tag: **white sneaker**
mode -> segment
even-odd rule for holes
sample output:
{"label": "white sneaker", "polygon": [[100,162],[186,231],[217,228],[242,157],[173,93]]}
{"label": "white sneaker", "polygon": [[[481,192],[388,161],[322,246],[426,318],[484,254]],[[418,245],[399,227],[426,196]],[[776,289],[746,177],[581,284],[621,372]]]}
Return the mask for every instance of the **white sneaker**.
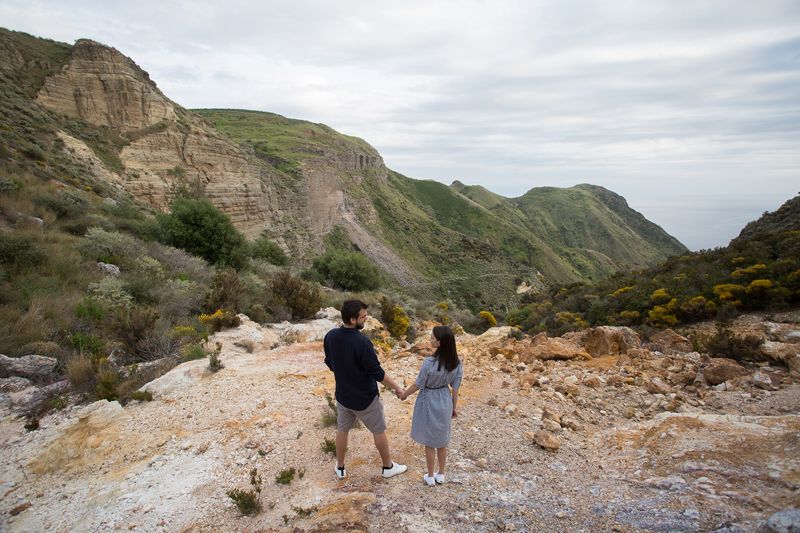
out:
{"label": "white sneaker", "polygon": [[435,476],[428,476],[427,474],[423,474],[423,479],[424,483],[428,486],[435,486],[436,482],[435,481]]}
{"label": "white sneaker", "polygon": [[337,466],[339,465],[335,466],[335,472],[337,480],[342,480],[346,478],[346,472],[345,467],[338,468],[340,467]]}
{"label": "white sneaker", "polygon": [[393,463],[391,468],[387,468],[383,467],[382,472],[382,476],[385,478],[390,478],[396,475],[404,473],[407,469],[406,465],[399,464],[397,463]]}
{"label": "white sneaker", "polygon": [[435,482],[438,484],[444,484],[445,482],[445,475],[437,472],[434,475]]}

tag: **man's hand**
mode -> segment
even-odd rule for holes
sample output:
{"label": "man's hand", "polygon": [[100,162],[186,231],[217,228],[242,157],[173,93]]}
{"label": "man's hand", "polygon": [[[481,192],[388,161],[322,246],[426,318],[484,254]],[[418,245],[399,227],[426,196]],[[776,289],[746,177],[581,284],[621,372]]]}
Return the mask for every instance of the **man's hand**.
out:
{"label": "man's hand", "polygon": [[405,400],[404,392],[400,387],[396,387],[394,391],[397,397],[401,400]]}

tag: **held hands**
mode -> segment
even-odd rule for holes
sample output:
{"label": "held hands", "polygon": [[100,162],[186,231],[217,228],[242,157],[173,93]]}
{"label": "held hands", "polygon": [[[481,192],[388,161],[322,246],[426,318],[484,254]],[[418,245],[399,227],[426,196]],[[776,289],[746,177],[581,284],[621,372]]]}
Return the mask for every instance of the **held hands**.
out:
{"label": "held hands", "polygon": [[400,387],[396,387],[394,390],[396,396],[401,400],[405,400],[407,396],[403,390]]}

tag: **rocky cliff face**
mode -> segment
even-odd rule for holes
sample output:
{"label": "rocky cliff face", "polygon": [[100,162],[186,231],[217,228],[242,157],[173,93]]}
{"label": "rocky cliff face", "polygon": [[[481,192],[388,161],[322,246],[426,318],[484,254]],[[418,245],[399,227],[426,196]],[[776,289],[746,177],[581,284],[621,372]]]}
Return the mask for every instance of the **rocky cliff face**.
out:
{"label": "rocky cliff face", "polygon": [[[230,216],[235,226],[249,237],[255,237],[267,228],[278,234],[292,235],[286,224],[296,203],[291,200],[277,172],[166,98],[157,88],[148,75],[131,60],[114,49],[89,40],[79,40],[73,48],[71,58],[60,72],[46,79],[36,99],[38,103],[55,112],[84,121],[95,126],[108,127],[128,141],[118,155],[124,167],[120,177],[94,164],[98,178],[117,183],[137,199],[161,210],[166,210],[176,190],[183,184],[198,188],[219,208]],[[74,156],[87,162],[96,163],[95,158],[81,150],[74,150]],[[296,247],[298,243],[283,243],[288,247]]]}
{"label": "rocky cliff face", "polygon": [[125,130],[133,130],[145,128],[163,121],[173,121],[177,118],[174,106],[156,87],[147,74],[130,59],[114,49],[86,39],[77,41],[73,49],[71,60],[61,72],[47,79],[36,99],[39,103],[57,112],[95,124]]}
{"label": "rocky cliff face", "polygon": [[[145,72],[130,59],[114,49],[90,40],[79,40],[73,48],[70,59],[61,71],[47,78],[36,98],[37,103],[55,112],[112,130],[126,141],[118,154],[124,170],[118,174],[103,167],[85,144],[64,134],[73,155],[96,170],[95,177],[122,187],[137,199],[160,210],[166,210],[177,189],[184,185],[199,190],[231,219],[234,225],[251,239],[265,230],[295,257],[311,256],[322,250],[322,237],[338,224],[347,227],[357,245],[392,271],[413,275],[400,258],[362,227],[375,221],[377,214],[368,198],[351,194],[351,185],[360,185],[365,172],[386,180],[387,170],[379,153],[364,143],[354,146],[344,141],[313,150],[298,174],[290,175],[279,171],[246,147],[236,144],[195,115],[179,107],[163,95]],[[16,57],[11,49],[5,55]]]}

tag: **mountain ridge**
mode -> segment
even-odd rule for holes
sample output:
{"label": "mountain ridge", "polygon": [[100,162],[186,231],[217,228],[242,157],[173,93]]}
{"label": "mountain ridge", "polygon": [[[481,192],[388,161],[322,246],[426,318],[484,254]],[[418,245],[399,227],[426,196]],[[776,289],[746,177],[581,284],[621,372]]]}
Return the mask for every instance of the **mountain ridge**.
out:
{"label": "mountain ridge", "polygon": [[[377,150],[362,139],[341,134],[324,125],[253,110],[187,110],[170,100],[140,66],[113,48],[84,38],[72,46],[4,30],[0,32],[0,57],[4,71],[35,101],[24,104],[39,115],[48,138],[35,141],[46,154],[45,165],[58,158],[83,167],[96,179],[90,186],[127,193],[156,211],[165,211],[179,188],[188,186],[213,201],[249,239],[264,234],[278,243],[301,267],[325,249],[324,236],[341,226],[353,245],[384,269],[391,281],[402,286],[424,285],[452,277],[466,278],[463,284],[435,289],[438,294],[464,300],[477,289],[468,280],[496,271],[498,277],[478,290],[480,305],[496,304],[512,292],[519,278],[543,277],[553,283],[599,278],[620,269],[637,268],[686,250],[679,242],[629,208],[623,198],[603,189],[551,189],[548,202],[535,201],[536,187],[518,199],[505,199],[489,191],[478,199],[475,186],[451,187],[439,183],[414,180],[387,168]],[[583,210],[583,222],[568,225]]]}

